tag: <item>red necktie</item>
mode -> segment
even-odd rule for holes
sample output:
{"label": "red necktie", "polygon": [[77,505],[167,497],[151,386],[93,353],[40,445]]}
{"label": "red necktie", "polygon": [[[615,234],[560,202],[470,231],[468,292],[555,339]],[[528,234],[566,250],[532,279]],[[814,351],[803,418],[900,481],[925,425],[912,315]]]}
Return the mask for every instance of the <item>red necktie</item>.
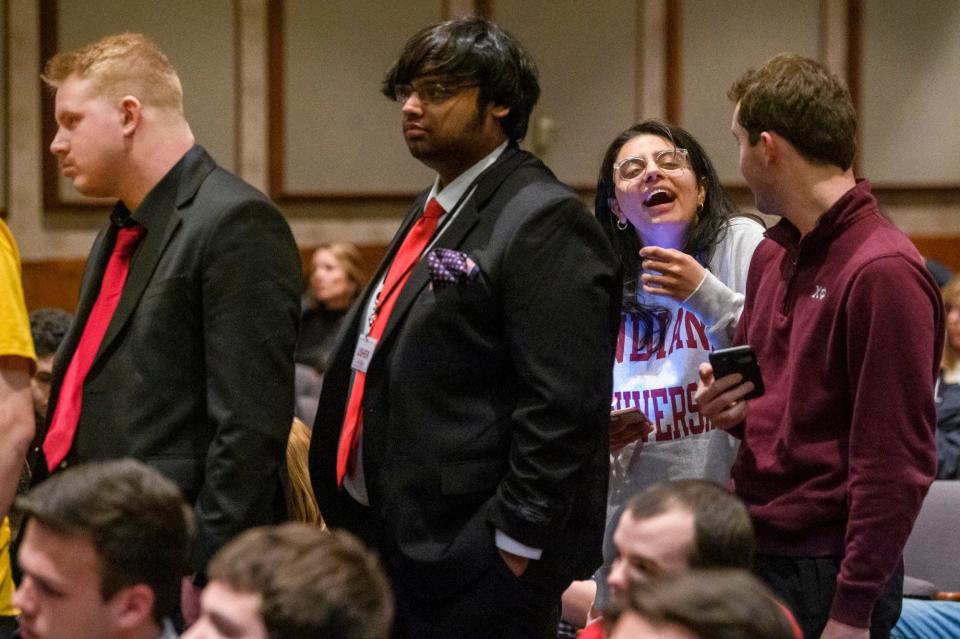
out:
{"label": "red necktie", "polygon": [[48,467],[51,472],[66,456],[72,446],[80,414],[83,384],[95,357],[121,296],[129,269],[130,259],[137,245],[145,233],[145,228],[139,224],[118,230],[114,248],[105,270],[98,296],[92,308],[75,352],[66,372],[49,430],[43,443],[43,449]]}
{"label": "red necktie", "polygon": [[[393,259],[383,283],[380,294],[382,298],[375,310],[369,333],[370,338],[379,341],[383,333],[401,290],[437,228],[439,218],[445,211],[436,199],[430,199],[422,215],[407,234]],[[365,382],[365,372],[356,369],[354,376],[338,447],[336,471],[338,486],[342,486],[343,478],[355,463],[362,420],[362,400]]]}

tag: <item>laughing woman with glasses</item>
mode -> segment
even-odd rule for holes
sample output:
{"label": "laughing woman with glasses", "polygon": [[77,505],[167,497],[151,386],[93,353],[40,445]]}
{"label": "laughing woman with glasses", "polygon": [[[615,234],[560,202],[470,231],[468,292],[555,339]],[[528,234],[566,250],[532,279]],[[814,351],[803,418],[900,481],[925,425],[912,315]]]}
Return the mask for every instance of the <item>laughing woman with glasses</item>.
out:
{"label": "laughing woman with glasses", "polygon": [[[765,229],[756,219],[737,215],[702,147],[687,131],[662,122],[645,121],[620,134],[608,147],[600,172],[596,198],[596,215],[621,258],[624,279],[621,324],[614,366],[614,387],[610,428],[611,470],[608,514],[614,514],[631,495],[656,482],[682,478],[704,478],[726,481],[736,453],[736,441],[724,432],[712,429],[694,402],[699,363],[706,362],[709,350],[729,345],[742,308],[749,263]],[[601,582],[599,603],[606,603]]]}

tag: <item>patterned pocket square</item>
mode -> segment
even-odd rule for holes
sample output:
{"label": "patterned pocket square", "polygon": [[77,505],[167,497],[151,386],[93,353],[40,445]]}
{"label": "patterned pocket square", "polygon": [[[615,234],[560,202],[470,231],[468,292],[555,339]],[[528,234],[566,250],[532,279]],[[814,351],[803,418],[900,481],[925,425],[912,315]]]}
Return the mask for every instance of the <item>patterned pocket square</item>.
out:
{"label": "patterned pocket square", "polygon": [[427,253],[428,274],[431,288],[435,293],[452,284],[470,280],[476,279],[479,273],[479,268],[475,262],[462,252],[443,248],[435,248]]}

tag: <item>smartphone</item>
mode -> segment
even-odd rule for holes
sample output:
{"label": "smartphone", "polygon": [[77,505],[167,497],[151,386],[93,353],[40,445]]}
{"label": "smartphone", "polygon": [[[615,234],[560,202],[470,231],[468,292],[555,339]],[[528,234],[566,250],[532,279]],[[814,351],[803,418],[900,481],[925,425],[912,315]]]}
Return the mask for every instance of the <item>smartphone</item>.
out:
{"label": "smartphone", "polygon": [[610,416],[611,421],[617,420],[625,417],[629,418],[628,421],[646,421],[646,417],[638,407],[633,406],[625,408],[611,411]]}
{"label": "smartphone", "polygon": [[734,373],[741,373],[744,382],[753,382],[754,388],[750,393],[746,395],[744,399],[752,399],[762,396],[765,391],[760,369],[753,346],[746,345],[717,350],[709,353],[709,359],[715,380]]}

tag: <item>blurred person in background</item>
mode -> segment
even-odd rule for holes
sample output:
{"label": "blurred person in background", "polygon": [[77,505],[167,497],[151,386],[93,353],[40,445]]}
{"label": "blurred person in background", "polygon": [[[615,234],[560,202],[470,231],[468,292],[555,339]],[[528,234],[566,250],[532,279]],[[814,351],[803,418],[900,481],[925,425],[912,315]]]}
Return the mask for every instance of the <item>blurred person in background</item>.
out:
{"label": "blurred person in background", "polygon": [[38,426],[43,423],[46,416],[49,399],[54,356],[69,328],[73,319],[72,314],[58,308],[40,308],[29,313],[30,329],[37,357],[37,368],[31,379],[31,389],[36,420]]}
{"label": "blurred person in background", "polygon": [[323,377],[344,322],[347,312],[363,290],[368,280],[361,253],[355,245],[345,242],[323,243],[312,253],[307,289],[301,300],[301,316],[300,329],[295,355],[296,364],[295,377],[295,416],[311,427],[315,420]]}
{"label": "blurred person in background", "polygon": [[346,313],[365,287],[367,276],[361,253],[355,245],[345,242],[323,243],[314,251],[311,257],[307,291],[302,298],[300,331],[296,351],[296,362],[310,366],[322,373],[326,369],[328,359]]}
{"label": "blurred person in background", "polygon": [[935,396],[937,416],[936,438],[938,463],[937,479],[960,479],[960,276],[954,276],[943,289],[943,299],[946,312],[944,348],[940,373],[937,380]]}

